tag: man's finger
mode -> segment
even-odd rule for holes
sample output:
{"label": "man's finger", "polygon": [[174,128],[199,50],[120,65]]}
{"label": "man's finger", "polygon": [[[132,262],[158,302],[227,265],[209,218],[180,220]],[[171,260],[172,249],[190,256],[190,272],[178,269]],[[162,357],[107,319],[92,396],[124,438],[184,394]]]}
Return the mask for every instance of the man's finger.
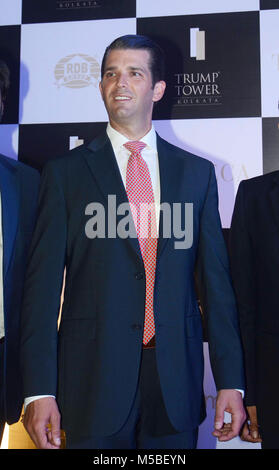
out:
{"label": "man's finger", "polygon": [[219,431],[222,429],[224,422],[224,411],[225,411],[223,407],[217,402],[216,409],[215,421],[214,423],[215,431]]}
{"label": "man's finger", "polygon": [[238,435],[241,427],[243,423],[243,417],[241,413],[236,413],[232,414],[232,420],[229,427],[224,428],[224,432],[217,438],[221,441],[227,441],[231,439],[232,439]]}
{"label": "man's finger", "polygon": [[50,423],[50,431],[48,435],[49,439],[49,441],[52,445],[56,447],[60,447],[61,443],[61,439],[60,420],[60,415],[56,413],[51,414]]}
{"label": "man's finger", "polygon": [[[51,397],[44,398],[38,399],[27,405],[24,417],[24,426],[38,449],[56,449],[60,447],[60,414],[55,399]],[[49,433],[50,429],[52,433]]]}
{"label": "man's finger", "polygon": [[259,434],[258,426],[256,426],[250,425],[250,433],[253,439],[259,439],[260,435]]}
{"label": "man's finger", "polygon": [[47,438],[47,434],[44,422],[36,422],[27,429],[29,433],[31,438],[38,449],[42,449],[47,448],[48,441]]}
{"label": "man's finger", "polygon": [[249,419],[247,422],[248,427],[251,440],[251,442],[261,442],[261,439],[259,431],[259,427],[257,419],[257,409],[255,405],[251,406],[247,406],[247,411]]}
{"label": "man's finger", "polygon": [[246,441],[250,439],[249,430],[247,422],[246,421],[242,429],[241,436],[240,436],[243,441]]}
{"label": "man's finger", "polygon": [[232,427],[232,431],[235,436],[238,435],[243,424],[245,418],[244,417],[240,412],[234,412],[236,413],[232,413],[232,419],[231,423]]}
{"label": "man's finger", "polygon": [[[246,416],[243,404],[241,395],[239,391],[232,389],[223,389],[218,392],[216,407],[215,429],[213,435],[217,437],[221,441],[226,441],[231,439],[237,436],[245,420]],[[231,413],[231,427],[223,426],[225,412]]]}

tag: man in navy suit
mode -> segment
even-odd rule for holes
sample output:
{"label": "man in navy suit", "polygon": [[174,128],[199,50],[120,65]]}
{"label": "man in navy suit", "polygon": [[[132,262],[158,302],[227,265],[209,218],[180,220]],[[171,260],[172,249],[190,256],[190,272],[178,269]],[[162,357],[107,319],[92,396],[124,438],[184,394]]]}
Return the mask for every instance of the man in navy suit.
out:
{"label": "man in navy suit", "polygon": [[[194,287],[194,270],[199,278],[202,305],[206,314],[212,367],[218,391],[214,435],[221,440],[227,440],[237,435],[245,417],[240,390],[244,389],[242,357],[235,300],[230,282],[228,261],[218,213],[217,189],[213,164],[169,144],[156,134],[151,122],[153,105],[162,98],[166,85],[163,77],[162,50],[147,37],[132,35],[118,38],[106,50],[102,65],[100,89],[110,121],[104,135],[58,159],[48,162],[43,172],[40,194],[40,209],[33,240],[25,288],[21,349],[26,409],[24,423],[36,445],[41,448],[56,448],[60,446],[60,427],[66,431],[67,448],[158,448],[194,449],[197,441],[197,430],[205,415],[203,388],[203,343],[201,318]],[[154,266],[154,252],[152,246],[147,254],[133,213],[128,221],[135,220],[135,230],[125,236],[123,207],[138,207],[131,202],[140,194],[143,199],[149,193],[158,235],[155,253],[155,275],[150,277],[150,265]],[[162,207],[173,209],[175,203],[180,203],[183,224],[190,228],[190,237],[184,246],[175,244],[181,242],[169,228],[162,213]],[[65,291],[59,331],[57,327],[61,290],[65,267],[66,271]],[[232,425],[224,425],[224,410],[232,413]],[[151,337],[145,342],[146,327],[150,327]],[[116,229],[111,228],[113,213],[116,218]],[[148,231],[147,244],[153,238]],[[187,212],[185,203],[194,210]]]}
{"label": "man in navy suit", "polygon": [[[39,176],[36,171],[20,163],[0,154],[0,444],[2,439],[5,422],[11,424],[18,421],[21,413],[23,402],[22,387],[19,360],[20,313],[22,298],[23,283],[27,260],[27,255],[35,218],[36,202],[39,186]],[[0,122],[4,111],[4,105],[9,85],[9,70],[5,63],[0,60]]]}
{"label": "man in navy suit", "polygon": [[279,411],[276,404],[279,382],[277,372],[279,361],[279,324],[278,320],[279,300],[278,292],[279,246],[279,170],[242,181],[239,186],[237,193],[230,232],[231,269],[233,282],[237,299],[244,355],[246,380],[245,399],[248,420],[243,427],[242,439],[251,442],[262,442],[261,447],[265,449],[279,449],[279,439],[277,430],[279,418]]}

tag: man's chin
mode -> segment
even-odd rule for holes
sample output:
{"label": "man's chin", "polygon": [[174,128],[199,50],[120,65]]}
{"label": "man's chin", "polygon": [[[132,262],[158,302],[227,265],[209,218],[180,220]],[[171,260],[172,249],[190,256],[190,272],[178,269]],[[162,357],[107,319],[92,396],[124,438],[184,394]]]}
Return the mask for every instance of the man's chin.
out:
{"label": "man's chin", "polygon": [[113,113],[112,118],[117,124],[117,122],[122,123],[127,123],[131,122],[131,121],[133,114],[129,111],[126,109],[118,109],[117,112]]}

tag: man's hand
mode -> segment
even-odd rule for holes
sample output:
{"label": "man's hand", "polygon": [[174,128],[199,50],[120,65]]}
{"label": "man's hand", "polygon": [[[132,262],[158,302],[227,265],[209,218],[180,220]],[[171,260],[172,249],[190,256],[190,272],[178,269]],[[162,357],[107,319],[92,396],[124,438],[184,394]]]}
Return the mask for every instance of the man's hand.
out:
{"label": "man's hand", "polygon": [[[227,441],[235,437],[239,434],[241,428],[246,419],[246,415],[241,394],[239,391],[231,389],[223,389],[218,392],[217,400],[216,404],[215,423],[215,428],[213,434],[220,441]],[[224,423],[224,415],[225,411],[231,414],[231,423]]]}
{"label": "man's hand", "polygon": [[60,415],[56,401],[53,397],[46,397],[35,400],[28,405],[24,414],[23,423],[28,433],[38,449],[58,449],[61,443],[60,426]]}
{"label": "man's hand", "polygon": [[243,441],[247,441],[253,443],[257,443],[262,441],[259,431],[259,428],[257,420],[257,411],[256,406],[247,406],[246,408],[248,416],[248,418],[243,427],[241,434],[241,438]]}

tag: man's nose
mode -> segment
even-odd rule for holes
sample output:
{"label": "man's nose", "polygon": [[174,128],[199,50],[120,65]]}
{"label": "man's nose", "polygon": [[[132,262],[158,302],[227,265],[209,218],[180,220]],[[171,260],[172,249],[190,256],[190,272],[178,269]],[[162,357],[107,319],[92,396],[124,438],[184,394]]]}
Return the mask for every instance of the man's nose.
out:
{"label": "man's nose", "polygon": [[127,75],[123,73],[120,73],[118,77],[117,84],[117,86],[122,88],[127,86]]}

